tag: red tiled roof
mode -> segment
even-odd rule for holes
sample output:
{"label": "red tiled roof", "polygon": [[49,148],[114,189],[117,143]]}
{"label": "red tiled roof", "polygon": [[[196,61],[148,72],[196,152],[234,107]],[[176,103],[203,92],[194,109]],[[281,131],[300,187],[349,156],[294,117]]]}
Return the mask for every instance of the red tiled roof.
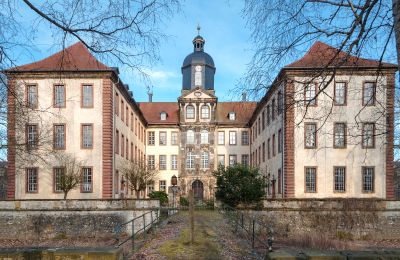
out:
{"label": "red tiled roof", "polygon": [[[149,124],[178,124],[179,122],[179,107],[177,102],[142,102],[138,103],[139,107],[143,114],[146,120]],[[162,112],[166,112],[167,116],[166,120],[162,121],[160,118],[160,113]]]}
{"label": "red tiled roof", "polygon": [[[179,124],[179,106],[177,102],[142,102],[138,103],[139,107],[143,114],[146,120],[150,124]],[[219,102],[217,105],[217,110],[216,119],[219,124],[247,124],[249,121],[256,107],[257,102]],[[228,116],[229,112],[236,112],[236,120],[233,121],[229,120]],[[167,119],[163,121],[160,118],[160,113],[163,111],[167,113]]]}
{"label": "red tiled roof", "polygon": [[[217,122],[220,124],[247,124],[251,118],[257,104],[256,102],[219,102],[217,105]],[[228,116],[229,112],[235,112],[236,116],[236,120],[229,120]]]}
{"label": "red tiled roof", "polygon": [[351,55],[338,49],[319,41],[316,41],[304,56],[298,60],[284,67],[285,68],[320,68],[324,67],[328,65],[330,67],[334,66],[345,67],[384,67],[397,68],[397,64],[383,63],[385,62],[380,63],[379,61],[370,59],[366,59],[354,56]]}
{"label": "red tiled roof", "polygon": [[20,66],[9,69],[8,71],[14,72],[23,71],[111,71],[112,69],[100,62],[93,56],[82,42],[78,42],[61,51],[54,54],[42,60],[33,63]]}

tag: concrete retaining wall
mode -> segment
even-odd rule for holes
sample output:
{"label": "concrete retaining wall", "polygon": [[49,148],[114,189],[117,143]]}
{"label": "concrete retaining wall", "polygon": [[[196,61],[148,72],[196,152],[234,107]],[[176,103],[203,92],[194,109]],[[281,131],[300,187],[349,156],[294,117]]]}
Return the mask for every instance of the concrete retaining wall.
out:
{"label": "concrete retaining wall", "polygon": [[[143,227],[143,222],[150,223],[151,219],[155,219],[157,214],[159,205],[159,200],[69,200],[65,201],[55,200],[44,200],[38,201],[27,200],[23,201],[10,201],[0,202],[0,239],[49,239],[61,236],[74,237],[107,237],[114,236],[114,230],[116,226],[129,221],[136,217],[152,210],[156,209],[157,213],[147,214],[144,219],[142,218],[135,220],[135,232]],[[126,233],[130,235],[132,232],[132,223],[123,226],[122,233]]]}

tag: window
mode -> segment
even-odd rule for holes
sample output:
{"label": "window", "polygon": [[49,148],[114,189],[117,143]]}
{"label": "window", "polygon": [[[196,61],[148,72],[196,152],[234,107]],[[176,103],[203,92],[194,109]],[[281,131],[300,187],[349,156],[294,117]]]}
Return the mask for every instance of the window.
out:
{"label": "window", "polygon": [[159,183],[159,191],[164,191],[165,193],[166,189],[166,181],[164,180],[160,180]]}
{"label": "window", "polygon": [[219,166],[222,165],[220,166],[225,166],[225,155],[220,155],[222,154],[218,155],[218,166]]}
{"label": "window", "polygon": [[38,168],[27,168],[26,171],[26,191],[29,193],[37,193],[38,191]]}
{"label": "window", "polygon": [[266,156],[265,151],[265,142],[263,142],[262,145],[262,159],[264,163],[265,161],[265,154]]}
{"label": "window", "polygon": [[155,156],[153,155],[148,155],[148,165],[149,169],[154,170],[155,168]]}
{"label": "window", "polygon": [[278,107],[277,109],[278,115],[282,113],[283,111],[283,97],[281,91],[279,91],[278,94]]}
{"label": "window", "polygon": [[115,151],[116,154],[119,154],[119,132],[120,131],[116,130],[116,134],[115,136],[116,140]]}
{"label": "window", "polygon": [[235,131],[230,131],[229,134],[229,144],[232,145],[236,145],[237,143],[237,132]]}
{"label": "window", "polygon": [[54,85],[54,107],[62,108],[65,107],[65,86],[63,85]]}
{"label": "window", "polygon": [[315,84],[306,84],[304,90],[305,88],[305,105],[308,106],[316,106],[317,104],[316,91],[317,85]]}
{"label": "window", "polygon": [[278,169],[278,194],[281,194],[282,192],[282,173],[281,169]]}
{"label": "window", "polygon": [[93,106],[93,85],[89,84],[83,84],[82,86],[81,103],[83,108],[92,108]]}
{"label": "window", "polygon": [[236,115],[235,112],[229,112],[228,116],[229,120],[233,120],[232,121],[236,119]]}
{"label": "window", "polygon": [[346,146],[346,124],[344,123],[335,123],[334,126],[334,148],[345,148]]}
{"label": "window", "polygon": [[275,134],[273,134],[272,139],[272,153],[274,157],[276,154],[276,148],[275,150],[276,145],[275,138]]}
{"label": "window", "polygon": [[305,192],[307,193],[311,193],[316,192],[316,168],[314,167],[306,167],[305,170]]}
{"label": "window", "polygon": [[224,145],[225,143],[225,132],[223,131],[219,131],[218,134],[218,145]]}
{"label": "window", "polygon": [[61,167],[58,167],[53,169],[53,176],[54,192],[59,193],[57,192],[62,192],[62,187],[63,181],[64,183],[63,177],[65,173],[65,168]]}
{"label": "window", "polygon": [[247,166],[245,167],[249,166],[249,155],[247,154],[242,154],[241,162],[243,166]]}
{"label": "window", "polygon": [[126,110],[125,117],[126,115],[125,122],[127,127],[129,127],[129,108],[130,107],[126,106]]}
{"label": "window", "polygon": [[195,142],[195,134],[193,130],[188,130],[187,133],[187,143],[190,144],[194,144]]}
{"label": "window", "polygon": [[148,187],[146,187],[147,191],[147,196],[149,196],[151,192],[152,193],[154,190],[154,181],[148,181],[146,186]]}
{"label": "window", "polygon": [[242,145],[249,145],[249,135],[248,131],[242,131],[241,134]]}
{"label": "window", "polygon": [[133,142],[131,142],[130,147],[130,159],[133,163],[134,159],[134,153],[135,155],[134,151],[134,147]]}
{"label": "window", "polygon": [[155,143],[155,132],[153,131],[149,131],[148,134],[148,145],[154,145]]}
{"label": "window", "polygon": [[125,156],[126,160],[130,159],[129,158],[129,141],[127,137],[125,140],[126,141],[125,148],[126,149]]}
{"label": "window", "polygon": [[206,119],[210,118],[210,110],[208,105],[203,105],[201,108],[201,117],[202,119]]}
{"label": "window", "polygon": [[178,159],[177,155],[171,155],[171,170],[177,170],[178,166],[178,161],[177,157]]}
{"label": "window", "polygon": [[346,174],[346,168],[344,167],[334,167],[334,191],[337,192],[345,192],[345,188],[346,182],[345,184]]}
{"label": "window", "polygon": [[89,193],[93,191],[93,177],[92,168],[90,167],[83,167],[82,170],[82,178],[81,191],[84,193]]}
{"label": "window", "polygon": [[178,145],[178,132],[171,132],[171,145]]}
{"label": "window", "polygon": [[237,164],[237,155],[229,155],[229,166],[235,166],[233,165]]}
{"label": "window", "polygon": [[195,117],[195,110],[194,106],[190,105],[189,104],[186,108],[186,118],[189,119],[194,119]]}
{"label": "window", "polygon": [[261,127],[260,116],[258,119],[258,135],[260,135],[261,131]]}
{"label": "window", "polygon": [[89,149],[93,148],[93,125],[91,124],[83,124],[82,127],[82,141],[81,139],[82,144],[82,148],[85,149]]}
{"label": "window", "polygon": [[125,148],[124,143],[124,135],[121,135],[121,156],[124,157],[124,146]]}
{"label": "window", "polygon": [[115,109],[115,113],[118,117],[119,115],[119,97],[118,93],[115,93],[115,105],[114,103]]}
{"label": "window", "polygon": [[65,149],[65,125],[63,124],[59,125],[54,125],[53,133],[54,141],[53,145],[54,149]]}
{"label": "window", "polygon": [[165,112],[161,112],[160,115],[160,120],[165,121],[167,118],[167,113]]}
{"label": "window", "polygon": [[362,127],[362,147],[365,148],[374,148],[375,144],[375,124],[373,123],[364,123]]}
{"label": "window", "polygon": [[362,178],[363,192],[374,192],[374,167],[362,167]]}
{"label": "window", "polygon": [[258,149],[258,164],[262,163],[261,162],[261,144]]}
{"label": "window", "polygon": [[334,104],[337,105],[346,105],[347,100],[346,99],[347,90],[346,83],[344,82],[335,82],[334,95]]}
{"label": "window", "polygon": [[159,144],[162,145],[167,145],[167,132],[164,132],[160,131],[159,134]]}
{"label": "window", "polygon": [[33,109],[38,107],[38,88],[36,84],[31,84],[26,86],[26,99],[27,107],[31,108]]}
{"label": "window", "polygon": [[209,135],[208,131],[204,130],[202,130],[201,133],[201,144],[208,144],[209,142]]}
{"label": "window", "polygon": [[194,163],[195,157],[194,153],[193,152],[189,152],[187,153],[186,164],[186,168],[189,169],[194,169],[195,167]]}
{"label": "window", "polygon": [[271,157],[270,144],[270,138],[268,138],[267,143],[267,147],[268,159],[272,158]]}
{"label": "window", "polygon": [[165,170],[167,169],[166,164],[166,155],[159,155],[159,169],[161,170]]}
{"label": "window", "polygon": [[124,123],[124,116],[125,118],[124,113],[124,102],[122,98],[121,99],[121,119]]}
{"label": "window", "polygon": [[271,124],[270,123],[270,105],[267,105],[267,125]]}
{"label": "window", "polygon": [[262,126],[262,130],[266,129],[265,128],[265,111],[263,111],[261,117]]}
{"label": "window", "polygon": [[280,128],[278,131],[278,153],[281,153],[282,151],[282,146],[283,142],[282,135],[282,131]]}
{"label": "window", "polygon": [[119,172],[117,169],[114,176],[114,193],[117,194],[119,193]]}
{"label": "window", "polygon": [[130,128],[133,133],[134,130],[134,116],[132,111],[131,114],[131,124]]}
{"label": "window", "polygon": [[272,100],[271,111],[271,120],[273,121],[275,118],[276,104],[274,103],[276,103],[275,99]]}
{"label": "window", "polygon": [[305,138],[304,142],[305,144],[305,148],[316,148],[317,144],[316,128],[316,124],[314,123],[306,123],[304,124],[305,128],[305,133],[304,138]]}
{"label": "window", "polygon": [[208,169],[209,167],[209,153],[205,151],[203,151],[201,155],[201,161],[202,169]]}
{"label": "window", "polygon": [[30,125],[27,125],[26,130],[27,147],[29,150],[32,149],[36,149],[38,144],[38,126],[34,124]]}
{"label": "window", "polygon": [[375,104],[375,98],[376,86],[374,82],[365,82],[363,85],[363,106],[370,106]]}

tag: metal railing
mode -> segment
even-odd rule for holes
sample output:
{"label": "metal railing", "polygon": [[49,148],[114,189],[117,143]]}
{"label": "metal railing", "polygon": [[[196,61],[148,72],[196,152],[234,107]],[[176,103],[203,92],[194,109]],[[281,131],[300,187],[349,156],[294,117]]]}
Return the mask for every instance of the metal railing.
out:
{"label": "metal railing", "polygon": [[[146,233],[148,229],[152,228],[158,223],[159,219],[159,208],[146,212],[143,214],[134,218],[131,220],[124,223],[118,225],[114,228],[115,238],[117,241],[116,247],[119,247],[125,244],[126,242],[131,241],[132,245],[133,252],[135,249],[135,241],[142,233],[144,241],[146,238]],[[125,233],[124,230],[129,230],[129,226],[131,229],[131,235],[126,238],[122,240],[120,238],[121,234]]]}
{"label": "metal railing", "polygon": [[272,252],[272,245],[274,241],[274,231],[272,227],[264,223],[262,220],[250,215],[247,213],[236,209],[227,205],[222,205],[219,210],[226,217],[230,223],[235,229],[235,233],[237,233],[239,228],[243,230],[246,236],[246,239],[250,242],[253,249],[260,246],[267,249]]}

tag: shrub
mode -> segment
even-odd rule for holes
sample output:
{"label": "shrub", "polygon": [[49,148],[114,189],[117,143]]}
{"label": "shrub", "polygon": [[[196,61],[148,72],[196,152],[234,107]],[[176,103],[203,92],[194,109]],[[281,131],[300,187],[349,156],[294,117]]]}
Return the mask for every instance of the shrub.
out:
{"label": "shrub", "polygon": [[181,206],[189,206],[189,202],[187,198],[186,197],[182,197],[181,195],[179,203]]}
{"label": "shrub", "polygon": [[204,206],[208,209],[213,209],[214,207],[214,200],[212,199],[208,199],[210,200],[203,200],[203,202]]}
{"label": "shrub", "polygon": [[158,199],[160,200],[160,204],[163,205],[167,205],[168,203],[168,195],[163,191],[154,191],[149,194],[150,199],[151,198],[154,199]]}
{"label": "shrub", "polygon": [[229,205],[234,207],[240,203],[245,204],[255,203],[261,200],[264,195],[264,182],[257,168],[252,168],[239,164],[227,167],[220,166],[217,171],[214,172],[217,182],[216,198]]}

